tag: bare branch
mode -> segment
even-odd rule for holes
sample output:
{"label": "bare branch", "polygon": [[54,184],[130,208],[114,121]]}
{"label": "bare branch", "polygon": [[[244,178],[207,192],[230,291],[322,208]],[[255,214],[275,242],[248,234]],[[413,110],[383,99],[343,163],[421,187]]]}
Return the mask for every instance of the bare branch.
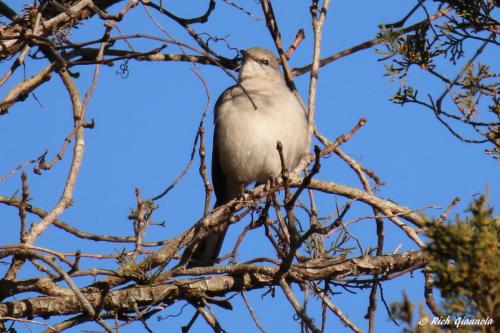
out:
{"label": "bare branch", "polygon": [[259,321],[258,320],[248,300],[245,295],[245,291],[241,292],[242,299],[243,299],[246,306],[254,322],[261,333],[266,333],[266,332]]}
{"label": "bare branch", "polygon": [[[339,52],[335,54],[320,60],[320,68],[330,63],[340,59],[344,57],[366,49],[368,49],[381,43],[383,39],[379,38],[376,38],[369,40]],[[402,35],[416,30],[421,27],[449,13],[453,9],[450,7],[439,11],[435,14],[431,16],[427,19],[421,21],[406,28],[401,29],[399,33]],[[292,72],[294,76],[299,76],[304,74],[312,70],[312,64],[306,66],[298,68],[293,69]]]}
{"label": "bare branch", "polygon": [[[250,290],[280,284],[273,279],[278,267],[260,266],[241,264],[230,266],[199,267],[188,269],[178,269],[169,273],[159,280],[174,276],[188,275],[227,274],[219,276],[199,277],[191,279],[173,280],[168,279],[163,282],[149,285],[138,285],[123,289],[119,289],[105,293],[91,289],[84,289],[84,295],[93,306],[100,305],[103,310],[109,311],[119,309],[124,312],[134,312],[136,303],[145,304],[153,304],[160,296],[165,307],[182,299],[191,298],[193,293],[202,293],[209,294],[213,297],[226,295],[230,291]],[[292,266],[287,278],[288,283],[325,280],[343,276],[347,274],[353,276],[378,274],[385,275],[411,267],[416,269],[425,265],[425,260],[421,252],[410,252],[403,254],[399,254],[356,258],[349,260],[340,260],[336,258],[325,258],[312,260]],[[11,302],[0,303],[0,316],[9,316],[17,318],[25,317],[28,310],[34,316],[48,316],[81,313],[81,304],[75,296],[61,298],[57,297],[42,297]],[[12,252],[0,251],[0,259]],[[25,251],[26,254],[33,254]]]}

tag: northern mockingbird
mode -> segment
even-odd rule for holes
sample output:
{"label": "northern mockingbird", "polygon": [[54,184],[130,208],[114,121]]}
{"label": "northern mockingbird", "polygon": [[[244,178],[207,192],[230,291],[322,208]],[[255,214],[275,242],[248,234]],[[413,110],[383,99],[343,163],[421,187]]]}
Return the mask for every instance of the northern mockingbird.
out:
{"label": "northern mockingbird", "polygon": [[[217,100],[214,110],[215,127],[213,141],[212,168],[212,179],[217,200],[215,207],[223,205],[241,194],[244,187],[254,182],[258,185],[264,183],[271,177],[279,177],[281,170],[280,157],[276,147],[278,139],[282,144],[286,168],[293,170],[307,151],[307,124],[301,103],[288,87],[280,71],[278,61],[272,52],[264,48],[256,47],[242,51],[243,59],[237,84],[225,90]],[[212,232],[198,245],[188,265],[193,266],[208,266],[214,263],[220,251],[227,228],[221,233]]]}

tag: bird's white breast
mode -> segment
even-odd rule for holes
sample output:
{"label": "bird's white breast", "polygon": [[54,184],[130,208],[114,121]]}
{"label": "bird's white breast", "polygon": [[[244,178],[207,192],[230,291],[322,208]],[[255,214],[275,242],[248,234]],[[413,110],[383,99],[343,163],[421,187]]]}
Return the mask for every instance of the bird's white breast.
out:
{"label": "bird's white breast", "polygon": [[[255,181],[264,182],[270,177],[278,176],[281,170],[279,154],[276,148],[278,139],[283,145],[286,166],[290,169],[294,168],[307,149],[307,127],[301,104],[289,89],[283,83],[266,80],[252,79],[240,83],[245,89],[235,86],[227,90],[221,98],[216,109],[215,119],[217,140],[216,144],[219,152],[221,170],[231,183],[238,182],[245,185]],[[257,108],[252,105],[250,97]]]}

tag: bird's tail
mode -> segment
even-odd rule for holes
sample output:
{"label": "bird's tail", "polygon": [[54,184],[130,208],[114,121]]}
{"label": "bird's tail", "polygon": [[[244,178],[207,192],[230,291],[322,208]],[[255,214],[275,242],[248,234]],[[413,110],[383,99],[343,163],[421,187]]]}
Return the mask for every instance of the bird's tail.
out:
{"label": "bird's tail", "polygon": [[[206,237],[200,241],[191,257],[188,262],[186,268],[211,266],[214,265],[217,258],[218,257],[228,228],[227,229],[227,225],[222,231],[210,231]],[[218,207],[224,205],[218,201],[214,206],[214,209]]]}

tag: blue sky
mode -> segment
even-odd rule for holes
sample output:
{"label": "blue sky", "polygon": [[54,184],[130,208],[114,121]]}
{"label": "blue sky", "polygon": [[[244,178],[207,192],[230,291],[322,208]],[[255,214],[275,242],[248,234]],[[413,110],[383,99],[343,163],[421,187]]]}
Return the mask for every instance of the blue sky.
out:
{"label": "blue sky", "polygon": [[[120,67],[102,67],[101,76],[88,110],[88,118],[95,118],[96,128],[86,131],[86,152],[74,196],[74,204],[60,218],[80,229],[98,234],[131,235],[134,230],[126,215],[135,204],[134,188],[139,187],[146,198],[162,191],[181,171],[188,160],[198,123],[206,102],[204,88],[191,71],[192,65],[172,62],[147,63],[130,61],[128,65],[129,75],[124,79],[117,73]],[[489,191],[492,204],[500,203],[498,163],[483,153],[484,147],[463,143],[452,137],[430,112],[414,106],[401,107],[389,102],[389,96],[397,90],[399,83],[390,81],[372,48],[334,62],[320,71],[316,121],[322,133],[332,139],[351,129],[361,117],[368,117],[368,122],[353,139],[343,146],[343,150],[374,171],[387,183],[378,194],[411,208],[446,207],[456,195],[463,200],[451,215],[462,212],[475,194]],[[52,158],[72,128],[70,104],[59,79],[55,75],[50,81],[35,92],[42,106],[32,97],[14,107],[0,122],[0,176],[20,163],[38,156],[48,147]],[[368,1],[359,6],[341,2],[332,2],[324,31],[322,55],[326,56],[375,37],[378,24],[399,21],[414,3],[384,0],[375,2]],[[202,215],[204,194],[196,160],[189,173],[174,190],[158,202],[161,208],[155,213],[156,222],[166,221],[166,228],[152,227],[146,236],[150,240],[160,240],[176,235],[193,224]],[[240,49],[256,46],[274,47],[264,21],[258,21],[219,1],[208,24],[194,26],[199,30],[226,37],[231,45]],[[285,45],[290,44],[299,28],[306,29],[306,38],[290,61],[294,68],[310,63],[312,39],[308,1],[275,2],[275,10]],[[247,296],[267,332],[299,331],[290,307],[279,291],[274,298],[261,296],[264,291],[254,291]],[[61,194],[70,159],[69,154],[53,169],[38,177],[27,168],[33,205],[49,210]],[[122,249],[116,245],[85,242],[51,228],[38,240],[37,245],[68,251],[113,253]],[[218,95],[234,82],[219,69],[201,65],[196,68],[207,82],[211,99],[210,111],[205,122],[208,150],[211,151],[212,107]],[[401,290],[407,290],[416,303],[423,302],[423,282],[419,273],[383,283],[387,302],[401,300]],[[332,299],[357,324],[365,330],[368,326],[363,317],[366,312],[368,291],[361,291],[356,295],[344,292]],[[234,311],[216,310],[222,325],[230,332],[252,332],[257,331],[241,301],[234,300]],[[318,178],[358,187],[359,183],[350,169],[334,155],[325,161]],[[118,26],[126,33],[144,32],[161,35],[139,6]],[[0,206],[0,218],[7,232],[0,233],[0,244],[18,242],[18,211]],[[408,242],[401,231],[387,223],[386,253],[393,252],[401,243],[403,250],[417,247]],[[267,250],[263,236],[260,231],[249,236],[242,249],[241,260]],[[368,220],[352,225],[351,230],[366,246],[375,244],[375,225]],[[189,320],[193,310],[186,308],[179,318],[150,323],[152,327],[177,329]],[[180,15],[193,16],[198,14],[199,1],[179,1],[168,7]],[[103,32],[102,25],[95,22],[73,32],[76,41]],[[383,305],[379,302],[377,331],[401,331],[388,321]],[[20,188],[19,173],[0,184],[1,195],[10,195]],[[412,82],[431,92],[441,92],[441,86],[417,74]],[[92,68],[77,68],[81,75],[78,83],[83,95],[90,85]],[[157,18],[175,38],[186,41],[186,34],[166,18]],[[334,207],[335,198],[318,195],[321,213],[326,216]],[[296,80],[300,94],[307,100],[308,74]],[[348,332],[338,320],[330,316],[327,331]],[[258,2],[241,0],[240,4],[261,17]],[[31,60],[26,65],[26,76],[32,75],[44,65]],[[482,60],[492,64],[499,51],[488,50]],[[242,223],[230,231],[228,245],[246,223]],[[183,304],[177,304],[162,312],[163,316],[176,313]],[[208,329],[200,319],[191,332],[204,332]],[[354,215],[369,215],[370,211],[358,204]],[[221,43],[216,47],[230,58],[233,54]],[[431,208],[425,212],[432,216],[440,215],[440,210]],[[178,53],[177,47],[170,44],[164,52]],[[132,41],[138,49],[152,46]],[[122,332],[132,332],[140,327],[133,325]],[[11,82],[23,78],[20,70]],[[11,85],[0,88],[3,97]],[[424,17],[421,12],[411,23]],[[311,303],[311,313],[318,312]],[[72,331],[91,327],[86,325]],[[2,64],[2,73],[8,65]]]}

